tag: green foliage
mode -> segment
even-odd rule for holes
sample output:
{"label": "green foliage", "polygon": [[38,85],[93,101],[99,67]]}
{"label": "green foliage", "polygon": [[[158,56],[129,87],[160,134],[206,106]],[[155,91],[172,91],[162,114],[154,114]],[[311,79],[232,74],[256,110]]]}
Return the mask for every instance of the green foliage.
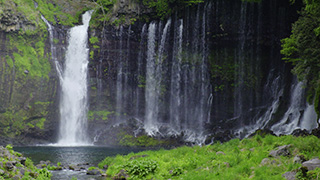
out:
{"label": "green foliage", "polygon": [[[197,179],[228,179],[232,180],[241,179],[268,179],[274,180],[283,179],[282,174],[289,171],[298,171],[302,164],[293,164],[293,156],[297,154],[302,154],[308,159],[320,156],[320,139],[314,136],[301,137],[285,136],[278,137],[270,135],[261,136],[257,135],[251,138],[241,140],[235,139],[223,144],[217,143],[207,146],[181,147],[170,150],[146,151],[137,153],[133,153],[124,156],[108,157],[98,165],[101,169],[105,164],[109,166],[106,173],[112,177],[119,173],[121,169],[125,169],[131,179],[188,179],[192,180]],[[282,156],[277,158],[269,157],[269,152],[282,145],[289,145],[290,143],[292,147],[290,151],[291,156]],[[300,176],[311,179],[320,175],[320,169],[307,172],[307,175]],[[266,158],[270,159],[270,163],[261,164],[262,160]],[[216,153],[221,150],[224,154]]]}
{"label": "green foliage", "polygon": [[320,65],[320,41],[319,37],[320,31],[320,2],[312,0],[304,0],[305,6],[302,10],[299,19],[293,24],[291,36],[282,40],[282,48],[281,52],[284,56],[284,60],[293,64],[294,66],[292,72],[297,76],[300,81],[305,81],[308,89],[308,102],[314,102],[316,111],[319,117],[320,113],[319,101],[320,73],[319,69]]}
{"label": "green foliage", "polygon": [[98,37],[92,36],[92,38],[91,36],[89,40],[91,44],[94,44],[99,42],[99,41]]}
{"label": "green foliage", "polygon": [[109,21],[111,16],[111,12],[110,11],[112,7],[113,7],[116,2],[116,0],[97,0],[93,3],[95,3],[95,10],[93,14],[92,15],[92,20],[90,23],[93,27],[97,27],[103,25],[105,25],[106,21]]}
{"label": "green foliage", "polygon": [[145,177],[150,174],[153,174],[156,170],[158,166],[157,162],[153,160],[145,159],[147,160],[144,159],[140,160],[135,160],[127,162],[126,164],[122,166],[128,173],[132,179],[140,179]]}
{"label": "green foliage", "polygon": [[201,0],[156,0],[158,1],[150,0],[142,0],[142,3],[150,8],[154,8],[156,12],[158,17],[163,18],[167,17],[173,13],[174,11],[175,10],[188,6],[194,5],[199,3],[203,3],[205,1]]}
{"label": "green foliage", "polygon": [[[61,24],[67,26],[73,26],[74,24],[79,22],[80,16],[84,11],[91,7],[91,5],[88,0],[81,3],[72,2],[72,1],[53,0],[49,1],[43,0],[35,0],[38,4],[37,10],[41,12],[42,15],[44,15],[46,19],[54,24]],[[69,6],[73,6],[71,7],[77,11],[71,11]]]}
{"label": "green foliage", "polygon": [[[24,35],[20,36],[15,36],[13,35],[9,36],[10,42],[10,43],[9,47],[18,49],[13,54],[14,59],[14,63],[13,67],[14,67],[16,71],[18,76],[23,77],[27,76],[28,75],[34,78],[44,78],[48,79],[48,75],[51,70],[51,66],[49,61],[47,57],[45,56],[44,51],[44,43],[45,37],[43,37],[39,36],[30,38],[30,37]],[[27,69],[28,73],[25,73]]]}
{"label": "green foliage", "polygon": [[104,121],[108,120],[108,116],[115,113],[114,112],[114,111],[109,112],[111,111],[89,111],[88,114],[88,120],[92,120],[99,119],[106,120]]}
{"label": "green foliage", "polygon": [[126,133],[122,134],[118,134],[118,135],[120,139],[119,141],[119,145],[123,146],[138,147],[152,147],[159,146],[163,144],[167,144],[167,142],[166,141],[154,139],[155,138],[145,135],[134,137],[133,135],[125,134]]}
{"label": "green foliage", "polygon": [[106,166],[110,166],[114,160],[116,158],[114,157],[106,157],[103,161],[98,164],[98,167],[101,169],[103,169],[103,166],[108,165]]}

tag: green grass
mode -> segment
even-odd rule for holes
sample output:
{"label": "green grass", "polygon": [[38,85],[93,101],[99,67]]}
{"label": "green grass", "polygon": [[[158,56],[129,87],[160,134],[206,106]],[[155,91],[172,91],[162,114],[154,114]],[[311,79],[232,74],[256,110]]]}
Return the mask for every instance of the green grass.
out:
{"label": "green grass", "polygon": [[[188,179],[192,180],[196,179],[239,180],[245,179],[270,180],[275,180],[284,179],[281,175],[288,171],[297,170],[302,164],[293,164],[293,157],[299,154],[303,155],[308,159],[320,156],[320,140],[314,136],[303,137],[283,136],[279,137],[268,135],[264,137],[258,135],[251,138],[242,140],[234,139],[228,142],[222,144],[218,143],[206,146],[182,147],[170,150],[146,151],[137,153],[133,153],[123,156],[108,157],[98,165],[101,169],[105,164],[109,166],[106,174],[112,177],[116,176],[123,168],[132,179]],[[291,155],[287,157],[282,156],[277,158],[269,157],[270,151],[275,149],[279,146],[292,144],[290,151]],[[311,179],[319,176],[320,170],[316,169],[307,173],[304,177],[299,176],[300,179]],[[269,158],[271,160],[263,166],[260,162],[265,158]],[[224,153],[216,153],[221,150]]]}

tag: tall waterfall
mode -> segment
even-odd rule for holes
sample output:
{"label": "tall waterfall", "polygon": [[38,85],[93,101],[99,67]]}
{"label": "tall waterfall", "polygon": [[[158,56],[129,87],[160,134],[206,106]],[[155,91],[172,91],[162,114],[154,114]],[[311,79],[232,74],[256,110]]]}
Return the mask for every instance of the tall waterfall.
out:
{"label": "tall waterfall", "polygon": [[87,74],[87,70],[89,54],[89,50],[87,46],[88,33],[87,31],[92,12],[88,10],[82,17],[83,25],[81,25],[71,28],[69,32],[68,48],[66,53],[65,64],[61,78],[61,90],[60,113],[61,117],[60,124],[60,135],[57,145],[67,146],[82,145],[89,144],[86,131],[87,127]]}
{"label": "tall waterfall", "polygon": [[104,102],[105,109],[112,113],[108,122],[110,127],[125,122],[137,136],[141,132],[157,136],[181,137],[186,141],[202,143],[209,137],[225,136],[224,132],[231,138],[236,136],[243,137],[252,133],[258,129],[272,129],[278,134],[291,132],[296,128],[304,128],[311,130],[315,125],[316,119],[314,109],[304,101],[304,89],[295,80],[289,69],[281,59],[280,48],[280,40],[286,37],[290,34],[289,28],[295,20],[291,15],[297,9],[274,0],[257,3],[242,1],[209,0],[192,7],[188,7],[165,20],[154,20],[150,22],[140,22],[130,26],[122,25],[118,30],[108,26],[105,31],[105,48],[100,50],[102,54],[106,54],[108,58],[102,58],[105,65],[102,69],[106,75],[104,81],[110,93]]}

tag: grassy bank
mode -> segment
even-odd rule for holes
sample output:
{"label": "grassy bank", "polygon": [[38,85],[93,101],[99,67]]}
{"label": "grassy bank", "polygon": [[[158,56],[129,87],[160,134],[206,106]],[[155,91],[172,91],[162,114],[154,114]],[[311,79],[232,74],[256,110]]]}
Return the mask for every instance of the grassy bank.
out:
{"label": "grassy bank", "polygon": [[[309,171],[302,167],[301,162],[294,162],[295,157],[299,157],[305,160],[309,160],[320,156],[320,140],[314,136],[301,137],[285,136],[278,137],[269,135],[262,137],[258,135],[251,138],[241,140],[235,139],[223,144],[217,143],[207,146],[181,147],[170,150],[148,151],[130,154],[125,156],[108,157],[99,164],[99,168],[108,170],[101,170],[109,177],[124,177],[128,179],[188,179],[192,180],[197,179],[221,179],[225,180],[248,179],[274,180],[285,179],[282,175],[287,172],[292,171],[298,179],[316,179],[320,174],[320,169]],[[269,154],[272,151],[283,145],[288,145],[288,154],[274,157]]]}

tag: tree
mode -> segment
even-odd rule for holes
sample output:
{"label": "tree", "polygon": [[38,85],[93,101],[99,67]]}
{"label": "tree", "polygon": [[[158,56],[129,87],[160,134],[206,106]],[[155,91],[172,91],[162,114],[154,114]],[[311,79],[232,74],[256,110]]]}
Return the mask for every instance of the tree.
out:
{"label": "tree", "polygon": [[291,36],[282,40],[282,48],[281,52],[284,56],[284,60],[293,64],[294,67],[292,71],[297,76],[300,81],[305,81],[307,86],[308,102],[310,103],[314,103],[315,109],[318,115],[318,119],[320,116],[320,0],[304,0],[304,8],[301,10],[299,19],[293,24]]}

